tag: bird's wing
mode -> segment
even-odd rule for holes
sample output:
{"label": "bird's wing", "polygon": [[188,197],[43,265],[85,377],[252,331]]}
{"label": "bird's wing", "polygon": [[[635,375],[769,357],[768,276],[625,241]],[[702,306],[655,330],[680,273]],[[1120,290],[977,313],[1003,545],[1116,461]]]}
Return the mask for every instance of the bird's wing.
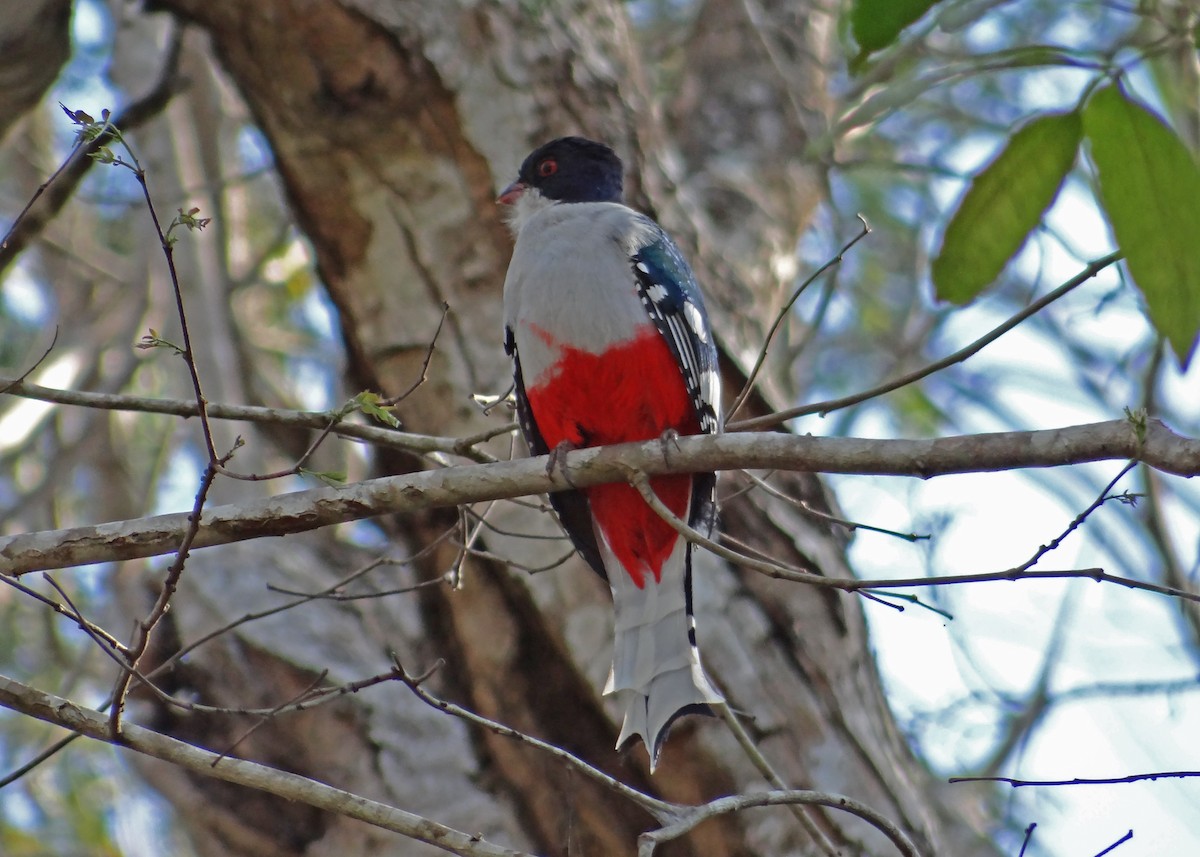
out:
{"label": "bird's wing", "polygon": [[[693,273],[674,242],[656,225],[653,240],[637,249],[631,257],[638,293],[648,315],[669,346],[680,368],[697,414],[702,433],[713,434],[722,430],[718,357],[702,295]],[[694,481],[691,523],[711,530],[715,514],[715,475],[697,474]]]}
{"label": "bird's wing", "polygon": [[[558,516],[560,523],[575,547],[591,567],[604,579],[608,579],[594,531],[589,504],[583,492],[573,491],[551,492],[548,499]],[[531,453],[535,456],[549,454],[549,450],[532,415],[525,388],[520,359],[512,329],[505,326],[505,351],[512,358],[514,367],[514,390],[518,419]]]}

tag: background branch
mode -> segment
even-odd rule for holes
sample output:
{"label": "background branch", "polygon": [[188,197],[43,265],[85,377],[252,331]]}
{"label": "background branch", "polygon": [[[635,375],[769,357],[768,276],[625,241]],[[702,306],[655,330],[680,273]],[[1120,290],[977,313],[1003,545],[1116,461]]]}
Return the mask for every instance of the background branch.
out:
{"label": "background branch", "polygon": [[1115,252],[1090,263],[1077,275],[1028,305],[980,338],[949,355],[920,368],[861,392],[836,399],[796,407],[759,417],[741,420],[731,423],[728,428],[739,431],[772,427],[793,418],[813,414],[825,414],[852,406],[907,386],[941,370],[966,360],[1023,322],[1098,274],[1121,259],[1122,253]]}
{"label": "background branch", "polygon": [[[457,438],[409,433],[382,426],[338,421],[338,413],[327,411],[302,411],[258,406],[209,403],[205,409],[209,418],[324,430],[334,423],[331,433],[342,437],[366,441],[375,445],[423,453],[432,452],[452,453],[477,461],[491,461],[492,457],[470,447],[493,436],[513,430],[516,425],[503,425],[475,437]],[[199,406],[195,401],[68,390],[36,385],[19,379],[0,376],[0,392],[40,401],[98,409],[163,414],[187,417],[199,416]]]}
{"label": "background branch", "polygon": [[112,739],[107,718],[100,713],[0,676],[0,706],[73,731],[93,739],[122,746],[151,757],[163,760],[204,776],[242,785],[371,824],[465,857],[530,857],[527,853],[491,844],[475,834],[468,834],[411,813],[343,791],[305,777],[251,762],[219,755],[131,723],[123,723],[119,742]]}

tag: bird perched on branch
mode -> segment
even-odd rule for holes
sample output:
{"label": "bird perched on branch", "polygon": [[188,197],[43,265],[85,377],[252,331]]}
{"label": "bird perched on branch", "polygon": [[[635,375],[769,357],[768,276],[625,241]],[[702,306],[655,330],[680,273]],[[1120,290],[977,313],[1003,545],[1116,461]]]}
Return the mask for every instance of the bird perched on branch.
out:
{"label": "bird perched on branch", "polygon": [[[563,137],[539,147],[524,160],[517,179],[497,199],[507,207],[516,242],[504,287],[505,348],[514,361],[516,398],[521,429],[533,454],[651,439],[721,431],[717,353],[699,288],[679,249],[657,223],[622,204],[622,163],[610,147],[579,137]],[[639,735],[648,749],[652,772],[671,722],[683,714],[708,711],[709,704],[724,702],[703,671],[696,642],[691,589],[691,545],[654,511],[631,484],[610,484],[550,495],[562,525],[583,557],[611,586],[615,611],[614,663],[604,693],[617,695],[625,711],[617,748]],[[653,491],[676,516],[707,533],[715,520],[715,474],[657,476],[649,481]]]}

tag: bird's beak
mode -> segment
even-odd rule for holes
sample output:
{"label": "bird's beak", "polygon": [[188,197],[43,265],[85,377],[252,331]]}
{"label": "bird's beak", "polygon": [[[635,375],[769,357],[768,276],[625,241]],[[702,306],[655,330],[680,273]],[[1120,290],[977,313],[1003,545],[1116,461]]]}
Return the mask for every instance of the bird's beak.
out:
{"label": "bird's beak", "polygon": [[497,197],[496,202],[501,205],[514,205],[528,188],[526,184],[519,180],[506,187]]}

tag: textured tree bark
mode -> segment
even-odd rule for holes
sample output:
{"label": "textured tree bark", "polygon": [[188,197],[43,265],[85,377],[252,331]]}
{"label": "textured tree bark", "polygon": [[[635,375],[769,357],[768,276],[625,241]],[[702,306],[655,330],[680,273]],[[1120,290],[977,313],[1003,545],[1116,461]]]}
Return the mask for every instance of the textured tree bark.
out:
{"label": "textured tree bark", "polygon": [[70,55],[71,0],[0,0],[0,79],[0,140],[4,137],[12,123],[40,101],[45,92],[52,84]]}
{"label": "textured tree bark", "polygon": [[[506,418],[480,415],[469,394],[504,391],[510,374],[500,348],[500,291],[511,242],[492,199],[529,147],[562,133],[581,133],[612,142],[630,165],[629,198],[659,216],[687,247],[712,303],[732,382],[738,361],[754,354],[791,278],[782,266],[820,195],[821,172],[801,159],[807,143],[823,131],[832,22],[827,9],[771,0],[709,0],[700,11],[679,80],[665,98],[650,96],[624,4],[614,1],[443,3],[310,0],[160,0],[155,5],[207,34],[213,58],[241,94],[271,146],[286,194],[313,248],[321,277],[340,314],[352,386],[394,395],[415,381],[446,302],[452,313],[423,385],[399,407],[405,429],[442,434],[471,433]],[[492,560],[466,562],[461,585],[350,603],[319,602],[275,619],[248,624],[190,656],[170,688],[218,704],[267,707],[293,697],[326,669],[329,681],[348,681],[386,670],[390,648],[414,671],[445,659],[431,685],[484,715],[559,745],[637,786],[684,803],[763,786],[760,776],[721,722],[689,718],[675,728],[653,781],[642,752],[617,755],[615,714],[601,697],[610,641],[608,593],[578,560],[536,576]],[[846,793],[895,819],[931,854],[989,854],[957,793],[943,795],[898,736],[880,688],[856,600],[761,578],[704,556],[696,572],[700,643],[713,674],[788,785]],[[386,687],[263,725],[236,750],[509,844],[547,854],[631,854],[649,816],[537,751],[430,710],[402,688]],[[145,772],[180,808],[201,853],[245,855],[428,853],[380,832],[157,766]],[[248,544],[197,554],[173,609],[161,654],[270,601],[266,581],[305,591],[329,586],[366,557],[328,537]],[[783,504],[743,493],[725,506],[724,527],[762,551],[821,573],[846,574],[842,537]],[[810,833],[781,808],[708,823],[664,850],[665,854],[821,854]],[[509,505],[495,508],[482,540],[490,554],[537,566],[565,552],[565,542],[513,538],[501,532],[558,534],[548,515]],[[255,721],[224,716],[179,716],[143,701],[143,716],[170,733],[222,750]],[[811,813],[812,824],[843,853],[890,854],[879,834],[839,813]],[[416,554],[458,523],[452,514],[389,521],[395,554]],[[419,555],[405,575],[377,570],[370,579],[380,592],[404,581],[433,579],[454,565],[459,551],[447,539]],[[831,502],[816,478],[796,478],[791,490],[821,507]],[[422,465],[400,456],[379,456],[379,468],[395,472]],[[792,400],[784,371],[774,375],[772,393]],[[721,493],[742,487],[731,477]]]}

